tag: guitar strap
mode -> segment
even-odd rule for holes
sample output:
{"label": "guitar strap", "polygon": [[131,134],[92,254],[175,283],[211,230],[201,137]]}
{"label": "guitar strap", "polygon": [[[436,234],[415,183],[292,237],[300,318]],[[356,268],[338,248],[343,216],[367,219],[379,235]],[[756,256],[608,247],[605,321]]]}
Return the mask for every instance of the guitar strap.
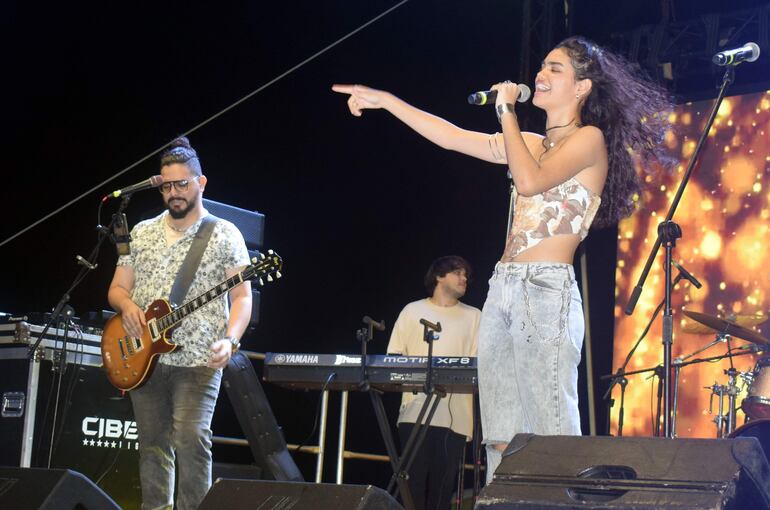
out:
{"label": "guitar strap", "polygon": [[184,299],[188,291],[199,266],[204,252],[206,248],[218,218],[210,214],[203,218],[190,247],[175,279],[169,298],[172,308],[184,303]]}

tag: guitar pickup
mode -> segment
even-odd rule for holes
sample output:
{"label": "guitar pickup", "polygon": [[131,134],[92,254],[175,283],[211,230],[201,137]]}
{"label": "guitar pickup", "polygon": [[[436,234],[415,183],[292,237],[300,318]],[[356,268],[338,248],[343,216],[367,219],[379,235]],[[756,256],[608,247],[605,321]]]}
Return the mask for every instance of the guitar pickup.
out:
{"label": "guitar pickup", "polygon": [[124,336],[125,344],[126,348],[129,356],[133,356],[135,353],[133,338],[131,337],[126,336],[125,338]]}
{"label": "guitar pickup", "polygon": [[152,319],[148,321],[147,325],[150,332],[151,339],[154,341],[158,339],[160,336],[160,332],[157,325],[157,319]]}
{"label": "guitar pickup", "polygon": [[137,352],[142,350],[143,348],[141,338],[139,338],[133,337],[129,339],[132,344],[132,351]]}

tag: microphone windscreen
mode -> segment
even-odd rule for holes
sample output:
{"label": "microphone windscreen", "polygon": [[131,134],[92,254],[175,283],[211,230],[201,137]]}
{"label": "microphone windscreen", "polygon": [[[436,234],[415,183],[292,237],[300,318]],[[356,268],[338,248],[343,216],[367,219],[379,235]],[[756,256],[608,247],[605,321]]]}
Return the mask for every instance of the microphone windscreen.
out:
{"label": "microphone windscreen", "polygon": [[747,58],[748,63],[749,62],[753,62],[757,60],[760,55],[760,48],[757,44],[753,42],[750,42],[746,44],[750,49],[752,54],[751,57]]}
{"label": "microphone windscreen", "polygon": [[531,91],[530,87],[525,84],[518,84],[518,87],[520,91],[520,94],[517,100],[519,102],[525,102],[529,99],[531,95]]}

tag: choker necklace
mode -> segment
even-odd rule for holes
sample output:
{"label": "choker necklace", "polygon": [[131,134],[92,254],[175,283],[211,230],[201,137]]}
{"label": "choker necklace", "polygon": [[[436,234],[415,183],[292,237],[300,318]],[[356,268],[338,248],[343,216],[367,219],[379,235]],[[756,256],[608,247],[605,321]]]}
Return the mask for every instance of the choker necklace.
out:
{"label": "choker necklace", "polygon": [[[558,141],[552,141],[548,136],[548,131],[572,126],[573,125],[578,128],[582,127],[582,124],[579,122],[574,122],[574,118],[567,123],[562,125],[554,126],[545,129],[546,134],[542,141],[542,144],[545,150],[544,153],[547,152],[555,146]],[[562,140],[566,138],[565,136]]]}

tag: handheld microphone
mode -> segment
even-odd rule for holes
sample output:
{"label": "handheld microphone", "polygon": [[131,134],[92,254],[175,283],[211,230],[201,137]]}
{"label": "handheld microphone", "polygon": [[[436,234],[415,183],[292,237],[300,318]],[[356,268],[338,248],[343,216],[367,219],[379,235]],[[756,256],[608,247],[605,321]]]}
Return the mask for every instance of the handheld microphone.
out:
{"label": "handheld microphone", "polygon": [[163,184],[163,177],[158,174],[140,182],[114,191],[103,197],[102,201],[106,201],[110,198],[116,198],[120,196],[129,194],[146,189],[157,187]]}
{"label": "handheld microphone", "polygon": [[675,261],[672,260],[673,265],[677,268],[684,278],[691,282],[696,288],[700,289],[702,286],[701,282],[698,281],[696,277],[695,277],[690,273],[681,265]]}
{"label": "handheld microphone", "polygon": [[750,42],[741,47],[729,50],[722,51],[714,55],[712,62],[719,66],[735,66],[745,61],[750,62],[757,60],[760,54],[760,48],[756,43]]}
{"label": "handheld microphone", "polygon": [[[480,91],[470,94],[467,99],[469,104],[476,105],[485,105],[490,104],[494,105],[497,95],[497,90],[488,90],[486,91]],[[519,95],[516,101],[522,103],[527,101],[531,95],[531,89],[525,84],[517,84],[519,91]]]}

